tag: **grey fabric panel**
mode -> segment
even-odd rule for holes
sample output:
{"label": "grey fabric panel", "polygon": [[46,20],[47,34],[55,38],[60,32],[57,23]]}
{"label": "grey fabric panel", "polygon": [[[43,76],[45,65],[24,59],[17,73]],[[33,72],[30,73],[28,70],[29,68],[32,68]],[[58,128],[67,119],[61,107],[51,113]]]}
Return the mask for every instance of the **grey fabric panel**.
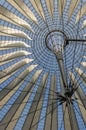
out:
{"label": "grey fabric panel", "polygon": [[[33,127],[32,125],[34,118],[34,117],[36,113],[37,107],[40,101],[40,99],[43,93],[43,91],[46,86],[45,87],[46,83],[48,74],[44,75],[44,76],[39,86],[36,94],[34,98],[35,101],[36,99],[36,102],[32,102],[32,104],[29,112],[26,119],[24,124],[22,130],[30,130],[32,126],[33,129],[34,125]],[[30,114],[29,115],[29,113],[30,113]]]}
{"label": "grey fabric panel", "polygon": [[86,100],[82,100],[85,99],[86,99],[86,97],[82,90],[81,86],[80,86],[75,78],[76,77],[72,74],[74,73],[70,73],[71,77],[70,75],[71,79],[71,82],[75,85],[72,87],[76,88],[74,87],[78,87],[77,91],[76,91],[79,97],[83,104],[86,110]]}
{"label": "grey fabric panel", "polygon": [[55,94],[56,88],[56,78],[55,73],[53,76],[52,74],[51,83],[49,94],[47,108],[47,113],[51,113],[47,115],[49,116],[47,116],[45,122],[45,126],[44,130],[57,130],[57,123],[58,125],[57,120],[57,107],[56,109],[57,103],[56,102],[58,101],[54,100],[56,97],[56,92]]}
{"label": "grey fabric panel", "polygon": [[0,100],[2,100],[14,87],[16,90],[16,86],[22,81],[22,78],[24,80],[26,76],[27,76],[29,72],[26,70],[16,78],[11,82],[1,91],[0,92]]}
{"label": "grey fabric panel", "polygon": [[[74,109],[71,103],[70,104],[68,103],[67,107],[66,105],[66,101],[65,104],[63,104],[64,118],[65,125],[64,123],[65,127],[65,129],[68,130],[79,130],[77,121]],[[63,84],[62,79],[60,79],[61,83],[61,88],[63,95],[65,92],[65,90]],[[69,121],[65,120],[68,119],[69,119]]]}
{"label": "grey fabric panel", "polygon": [[[1,130],[5,130],[8,125],[15,114],[19,107],[22,102],[29,92],[33,87],[33,86],[37,79],[39,75],[39,71],[37,71],[33,76],[29,83],[27,85],[21,93],[12,106],[8,112],[0,123],[0,128]],[[33,82],[33,83],[32,84],[32,82]],[[25,92],[24,93],[24,91],[25,91]]]}

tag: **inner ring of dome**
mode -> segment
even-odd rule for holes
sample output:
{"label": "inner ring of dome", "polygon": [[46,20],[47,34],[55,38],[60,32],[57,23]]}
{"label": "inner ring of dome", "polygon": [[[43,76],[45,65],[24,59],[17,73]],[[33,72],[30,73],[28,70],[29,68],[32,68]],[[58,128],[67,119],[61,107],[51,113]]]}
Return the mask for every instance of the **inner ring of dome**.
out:
{"label": "inner ring of dome", "polygon": [[62,31],[58,30],[54,30],[49,33],[48,34],[46,37],[45,41],[46,45],[47,48],[52,51],[57,50],[58,51],[62,50],[65,43],[66,36]]}

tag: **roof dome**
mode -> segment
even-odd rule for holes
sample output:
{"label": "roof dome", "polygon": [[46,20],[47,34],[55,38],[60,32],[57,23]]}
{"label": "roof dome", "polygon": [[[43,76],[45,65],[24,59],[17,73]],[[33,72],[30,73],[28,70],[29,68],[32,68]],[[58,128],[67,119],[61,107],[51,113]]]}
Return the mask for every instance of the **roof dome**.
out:
{"label": "roof dome", "polygon": [[0,3],[0,130],[86,130],[86,0],[1,0]]}

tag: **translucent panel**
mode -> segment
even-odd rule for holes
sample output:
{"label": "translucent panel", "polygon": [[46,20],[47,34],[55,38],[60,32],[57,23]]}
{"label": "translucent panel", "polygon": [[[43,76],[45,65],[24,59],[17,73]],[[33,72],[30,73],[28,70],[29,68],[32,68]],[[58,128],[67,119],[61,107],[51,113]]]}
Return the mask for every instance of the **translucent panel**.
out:
{"label": "translucent panel", "polygon": [[6,48],[19,47],[31,47],[25,43],[21,41],[0,41],[0,48]]}
{"label": "translucent panel", "polygon": [[66,0],[58,0],[58,6],[60,17],[63,13],[66,2]]}
{"label": "translucent panel", "polygon": [[83,21],[83,26],[81,27],[86,27],[86,20]]}
{"label": "translucent panel", "polygon": [[76,23],[77,22],[86,14],[86,3],[85,3],[78,12],[76,19]]}
{"label": "translucent panel", "polygon": [[5,20],[12,23],[16,24],[25,28],[28,29],[32,30],[29,24],[25,22],[25,21],[18,17],[17,16],[6,9],[2,7],[0,7],[1,19]]}
{"label": "translucent panel", "polygon": [[16,36],[17,38],[17,36],[30,39],[31,41],[31,39],[28,35],[23,32],[19,30],[8,27],[2,26],[0,26],[0,35],[4,35],[7,36],[5,35],[10,36]]}
{"label": "translucent panel", "polygon": [[31,11],[25,4],[22,0],[6,0],[11,4],[16,8],[17,8],[18,12],[19,11],[27,17],[34,21],[35,22],[37,22],[37,20],[33,13]]}
{"label": "translucent panel", "polygon": [[46,0],[46,5],[47,3],[48,10],[52,18],[54,7],[54,0]]}
{"label": "translucent panel", "polygon": [[44,18],[44,15],[43,10],[41,5],[40,0],[30,0],[30,1],[35,9],[39,14],[41,16]]}
{"label": "translucent panel", "polygon": [[70,18],[73,13],[75,9],[78,5],[80,2],[80,0],[71,0],[71,1],[68,13],[69,17]]}

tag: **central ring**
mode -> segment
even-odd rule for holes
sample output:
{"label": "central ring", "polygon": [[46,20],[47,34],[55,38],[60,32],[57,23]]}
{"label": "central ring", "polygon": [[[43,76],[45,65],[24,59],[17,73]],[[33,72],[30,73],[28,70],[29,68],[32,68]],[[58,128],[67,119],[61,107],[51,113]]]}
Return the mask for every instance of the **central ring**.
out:
{"label": "central ring", "polygon": [[66,36],[62,31],[56,30],[54,30],[49,33],[48,34],[46,37],[45,41],[46,45],[46,47],[50,50],[54,52],[56,50],[57,51],[61,51],[59,50],[63,49],[64,44],[65,42]]}

